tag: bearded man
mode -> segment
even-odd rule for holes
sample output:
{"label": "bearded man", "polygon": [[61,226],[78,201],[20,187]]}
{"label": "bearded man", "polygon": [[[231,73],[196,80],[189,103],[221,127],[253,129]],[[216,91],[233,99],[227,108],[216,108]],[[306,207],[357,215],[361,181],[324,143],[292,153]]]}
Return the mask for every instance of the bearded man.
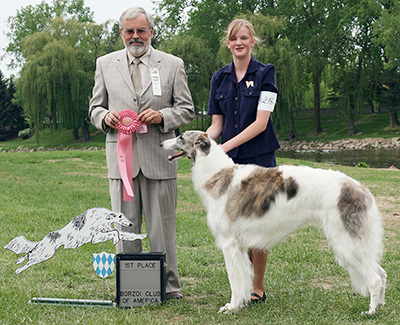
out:
{"label": "bearded man", "polygon": [[[154,49],[150,44],[154,34],[154,20],[142,7],[135,7],[126,10],[120,17],[120,35],[125,45],[125,49],[111,53],[97,59],[93,96],[90,101],[89,116],[92,124],[98,129],[106,133],[106,153],[112,210],[123,212],[134,226],[122,229],[140,234],[144,215],[151,252],[166,252],[167,267],[166,298],[179,299],[183,297],[180,291],[177,263],[176,242],[177,165],[168,161],[166,151],[160,148],[160,142],[174,137],[174,130],[192,121],[195,114],[182,59]],[[124,186],[118,161],[119,157],[117,152],[118,130],[121,120],[120,111],[130,109],[137,114],[137,119],[146,129],[132,133],[132,188],[134,196],[128,200],[124,196]],[[120,241],[117,245],[117,253],[130,253],[143,251],[141,241]]]}

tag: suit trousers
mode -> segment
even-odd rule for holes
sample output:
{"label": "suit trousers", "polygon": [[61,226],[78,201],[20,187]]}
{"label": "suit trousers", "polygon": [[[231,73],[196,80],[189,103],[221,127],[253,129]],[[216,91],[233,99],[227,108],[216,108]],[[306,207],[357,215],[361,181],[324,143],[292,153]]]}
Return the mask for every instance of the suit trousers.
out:
{"label": "suit trousers", "polygon": [[[134,197],[132,201],[123,201],[123,184],[121,179],[109,179],[109,185],[112,208],[112,210],[124,213],[126,217],[130,220],[133,226],[125,227],[119,225],[115,225],[116,229],[141,234],[143,215],[144,216],[151,252],[166,252],[166,259],[167,263],[166,272],[166,292],[180,291],[177,262],[176,245],[176,216],[177,194],[177,184],[176,179],[164,180],[154,180],[146,178],[141,171],[133,180],[133,187]],[[121,241],[117,242],[116,253],[133,253],[142,251],[142,245],[141,240],[129,241]]]}

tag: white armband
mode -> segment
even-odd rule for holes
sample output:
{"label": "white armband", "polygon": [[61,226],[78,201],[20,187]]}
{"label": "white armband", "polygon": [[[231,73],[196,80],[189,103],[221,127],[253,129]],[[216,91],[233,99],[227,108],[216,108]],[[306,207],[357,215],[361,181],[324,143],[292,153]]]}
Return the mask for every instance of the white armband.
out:
{"label": "white armband", "polygon": [[269,91],[261,91],[258,104],[257,110],[259,110],[273,112],[276,103],[277,97],[277,93]]}

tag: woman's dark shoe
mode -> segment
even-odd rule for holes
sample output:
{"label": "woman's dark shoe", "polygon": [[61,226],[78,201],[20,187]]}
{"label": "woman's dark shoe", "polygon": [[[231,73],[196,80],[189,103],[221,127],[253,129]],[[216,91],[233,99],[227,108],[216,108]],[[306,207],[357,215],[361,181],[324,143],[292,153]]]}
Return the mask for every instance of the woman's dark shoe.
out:
{"label": "woman's dark shoe", "polygon": [[255,304],[260,303],[266,301],[266,293],[264,292],[262,297],[259,295],[253,292],[252,294],[251,292],[251,296],[254,297],[258,298],[256,299],[251,299],[250,302],[251,304]]}

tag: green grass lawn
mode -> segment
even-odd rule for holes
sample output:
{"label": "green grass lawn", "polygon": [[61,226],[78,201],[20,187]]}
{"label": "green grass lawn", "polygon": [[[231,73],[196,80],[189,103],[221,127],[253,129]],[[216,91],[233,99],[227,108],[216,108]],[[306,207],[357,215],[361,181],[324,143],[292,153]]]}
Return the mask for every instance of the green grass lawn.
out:
{"label": "green grass lawn", "polygon": [[[342,115],[321,115],[321,122],[322,132],[316,136],[314,133],[314,121],[312,116],[308,117],[304,116],[296,117],[295,126],[298,136],[298,140],[318,140],[329,141],[340,140],[346,138],[350,138],[348,135],[348,120]],[[387,138],[400,136],[400,129],[388,129],[389,123],[389,114],[357,114],[355,120],[357,135],[350,137],[360,139],[372,137],[382,137]],[[281,133],[280,140],[287,140],[286,135]]]}
{"label": "green grass lawn", "polygon": [[[362,316],[361,312],[368,309],[369,299],[353,293],[347,272],[337,265],[322,233],[315,227],[302,228],[270,251],[265,280],[267,299],[265,304],[253,305],[234,315],[218,314],[218,309],[230,300],[230,289],[222,254],[215,246],[213,237],[207,227],[205,211],[192,185],[190,173],[190,160],[180,160],[178,183],[177,236],[178,259],[182,290],[185,299],[178,301],[169,301],[162,305],[130,309],[84,308],[27,304],[32,297],[39,297],[40,291],[41,265],[35,265],[18,275],[13,274],[17,266],[15,262],[19,256],[7,250],[0,249],[0,324],[7,324],[249,324],[398,324],[400,320],[400,280],[398,275],[400,263],[399,249],[400,235],[399,217],[400,195],[400,172],[378,169],[336,166],[279,159],[278,163],[306,164],[314,167],[331,168],[343,171],[368,186],[375,195],[384,219],[385,231],[385,251],[382,263],[388,274],[386,306],[379,309],[375,316]],[[59,229],[68,223],[72,218],[89,208],[99,206],[110,208],[107,173],[104,151],[77,151],[0,152],[0,239],[2,247],[16,236],[23,235],[30,240],[38,241],[51,231]],[[102,279],[97,276],[92,267],[92,254],[103,251],[103,244],[87,244],[74,250],[60,248],[53,258],[43,263],[43,297],[85,299],[102,299]],[[105,280],[106,300],[113,300],[116,296],[116,280],[114,274]],[[112,254],[115,250],[111,242],[106,242],[106,251]],[[148,240],[143,240],[145,251],[149,250]]]}

